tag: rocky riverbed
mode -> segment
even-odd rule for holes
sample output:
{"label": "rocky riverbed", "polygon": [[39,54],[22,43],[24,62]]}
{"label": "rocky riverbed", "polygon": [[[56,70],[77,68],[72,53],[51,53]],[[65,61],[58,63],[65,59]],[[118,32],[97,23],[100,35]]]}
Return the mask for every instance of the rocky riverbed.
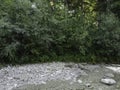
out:
{"label": "rocky riverbed", "polygon": [[18,66],[8,66],[1,69],[0,70],[0,90],[120,90],[120,65],[92,65],[84,63],[80,64],[82,63],[74,64],[76,63],[66,63],[55,62],[51,63],[37,64]]}

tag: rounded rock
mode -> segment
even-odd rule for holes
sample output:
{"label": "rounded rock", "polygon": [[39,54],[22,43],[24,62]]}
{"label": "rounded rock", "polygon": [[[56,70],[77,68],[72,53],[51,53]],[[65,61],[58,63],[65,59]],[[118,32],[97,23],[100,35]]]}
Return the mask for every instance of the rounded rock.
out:
{"label": "rounded rock", "polygon": [[112,85],[116,84],[116,81],[114,79],[106,78],[105,79],[101,79],[101,82],[104,84],[108,85]]}

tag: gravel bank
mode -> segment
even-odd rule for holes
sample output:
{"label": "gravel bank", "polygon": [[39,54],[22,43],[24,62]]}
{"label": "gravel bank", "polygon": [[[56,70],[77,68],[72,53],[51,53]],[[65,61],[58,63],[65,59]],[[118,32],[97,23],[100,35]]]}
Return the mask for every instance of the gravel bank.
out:
{"label": "gravel bank", "polygon": [[[73,84],[76,88],[77,87],[76,85],[80,86],[81,85],[85,87],[89,87],[93,88],[101,85],[101,87],[104,87],[109,89],[99,89],[101,90],[120,90],[120,89],[118,89],[120,84],[118,83],[120,82],[117,76],[120,75],[119,73],[113,71],[108,68],[110,66],[100,65],[93,65],[83,64],[65,63],[57,63],[53,62],[55,63],[36,64],[30,65],[19,66],[15,66],[11,67],[12,66],[5,67],[0,70],[0,90],[13,90],[13,88],[16,88],[25,85],[35,85],[33,86],[42,85],[46,85],[51,81],[53,81],[53,85],[54,84],[56,80],[59,84],[60,85],[60,82],[58,81],[64,81],[62,82],[66,83],[66,87],[68,84],[68,86]],[[100,79],[104,78],[104,75],[108,73],[113,73],[115,76],[115,81],[117,78],[117,84],[112,86],[110,88],[107,87],[110,87],[99,82],[100,80]],[[43,90],[41,89],[30,89],[33,90]],[[91,89],[93,90],[100,90],[95,88],[95,89]],[[64,90],[68,90],[70,89],[66,89]],[[97,81],[98,83],[98,84],[96,83]],[[24,90],[22,89],[21,89],[19,90]],[[84,90],[88,90],[88,89],[86,89]],[[25,90],[27,90],[26,88]],[[29,88],[28,90],[30,90]],[[52,90],[51,88],[50,90]],[[93,84],[95,85],[92,85]]]}

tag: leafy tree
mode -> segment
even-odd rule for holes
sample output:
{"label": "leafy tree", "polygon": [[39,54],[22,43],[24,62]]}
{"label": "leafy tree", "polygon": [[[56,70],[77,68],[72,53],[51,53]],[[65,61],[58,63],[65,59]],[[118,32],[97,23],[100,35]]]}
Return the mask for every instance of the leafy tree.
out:
{"label": "leafy tree", "polygon": [[[106,13],[108,14],[104,14],[100,17],[102,18],[101,20],[100,27],[98,31],[96,31],[96,36],[94,40],[94,48],[96,52],[95,52],[97,56],[101,57],[105,57],[107,59],[113,58],[116,59],[114,58],[118,59],[119,56],[120,58],[120,51],[119,53],[120,49],[120,25],[119,27],[120,23],[118,19],[119,18],[116,18],[114,14],[110,13]],[[114,62],[118,62],[120,61],[116,61]],[[110,63],[110,60],[109,61]]]}

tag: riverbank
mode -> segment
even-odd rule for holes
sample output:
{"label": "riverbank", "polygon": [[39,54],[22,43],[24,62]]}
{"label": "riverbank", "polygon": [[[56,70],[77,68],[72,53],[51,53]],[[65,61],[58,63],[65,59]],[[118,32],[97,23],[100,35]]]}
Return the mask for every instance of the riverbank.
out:
{"label": "riverbank", "polygon": [[[53,62],[53,63],[35,64],[19,66],[8,66],[1,69],[0,70],[0,89],[3,90],[119,90],[120,88],[120,76],[119,78],[120,72],[120,66],[118,65],[92,65],[84,63],[80,64],[82,63],[74,64],[76,63],[64,63],[56,62],[58,63]],[[110,78],[116,81],[114,83],[110,85],[101,82],[102,79],[107,79],[109,78]]]}

